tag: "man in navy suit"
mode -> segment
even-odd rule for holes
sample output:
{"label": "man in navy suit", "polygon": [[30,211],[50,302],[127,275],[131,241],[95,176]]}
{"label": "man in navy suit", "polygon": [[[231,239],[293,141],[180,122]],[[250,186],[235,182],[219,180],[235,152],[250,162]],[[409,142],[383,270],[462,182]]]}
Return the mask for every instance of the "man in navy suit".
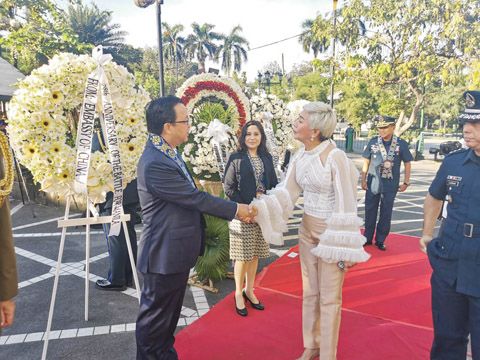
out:
{"label": "man in navy suit", "polygon": [[205,238],[205,222],[202,212],[229,220],[236,217],[249,222],[256,214],[256,209],[249,209],[248,205],[227,201],[198,190],[176,147],[187,141],[190,127],[188,110],[178,97],[168,96],[154,100],[147,106],[146,117],[149,136],[145,149],[138,163],[138,192],[142,209],[144,225],[138,253],[138,269],[144,276],[140,307],[136,328],[137,350],[137,359],[167,360],[178,359],[174,346],[174,333],[180,314],[190,269],[196,264],[197,257],[203,253]]}

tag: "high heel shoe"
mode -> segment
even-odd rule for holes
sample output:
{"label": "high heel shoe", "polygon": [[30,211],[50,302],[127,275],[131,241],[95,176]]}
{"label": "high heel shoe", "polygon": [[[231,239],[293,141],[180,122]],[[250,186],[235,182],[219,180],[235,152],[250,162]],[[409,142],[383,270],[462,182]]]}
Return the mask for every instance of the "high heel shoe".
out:
{"label": "high heel shoe", "polygon": [[248,314],[248,312],[245,306],[243,309],[239,309],[237,306],[236,302],[236,298],[234,294],[234,301],[235,307],[237,314],[243,317],[247,316]]}
{"label": "high heel shoe", "polygon": [[244,289],[242,292],[243,297],[249,302],[254,309],[259,310],[264,310],[265,307],[264,306],[261,302],[256,303],[256,304],[251,301],[246,294],[246,292]]}
{"label": "high heel shoe", "polygon": [[295,360],[315,360],[319,359],[319,349],[305,349],[301,356]]}

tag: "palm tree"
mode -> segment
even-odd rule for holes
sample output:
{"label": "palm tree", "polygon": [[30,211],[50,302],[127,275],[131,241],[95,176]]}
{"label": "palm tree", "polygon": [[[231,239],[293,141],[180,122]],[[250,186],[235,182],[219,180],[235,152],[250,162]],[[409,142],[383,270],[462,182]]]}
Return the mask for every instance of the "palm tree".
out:
{"label": "palm tree", "polygon": [[220,40],[224,37],[222,35],[213,31],[215,25],[204,23],[202,26],[197,23],[193,23],[192,26],[193,33],[188,36],[186,40],[185,50],[190,58],[196,58],[199,65],[199,72],[201,73],[205,72],[205,62],[207,58],[213,59],[217,51],[217,45],[213,42],[216,40]]}
{"label": "palm tree", "polygon": [[185,38],[179,35],[184,29],[184,26],[180,24],[176,24],[172,26],[165,22],[162,23],[163,31],[163,52],[166,59],[182,61],[185,56],[184,49],[185,42]]}
{"label": "palm tree", "polygon": [[316,20],[307,19],[302,23],[302,27],[303,31],[299,38],[299,42],[302,44],[304,52],[310,53],[310,51],[313,51],[314,57],[317,58],[318,54],[324,52],[328,49],[329,45],[329,38],[319,38],[314,34],[313,29]]}
{"label": "palm tree", "polygon": [[184,30],[184,26],[180,24],[176,24],[171,27],[167,22],[162,23],[163,31],[163,54],[166,60],[171,60],[175,63],[176,73],[176,86],[178,81],[179,61],[183,60],[185,56],[184,48],[186,39],[178,34]]}
{"label": "palm tree", "polygon": [[223,44],[218,47],[217,52],[217,58],[221,56],[222,60],[221,67],[229,77],[232,69],[237,72],[241,70],[242,63],[248,61],[247,51],[244,46],[248,47],[249,43],[240,33],[243,29],[240,25],[236,25],[231,31],[229,35],[223,37]]}
{"label": "palm tree", "polygon": [[100,10],[94,3],[90,6],[79,3],[75,5],[69,5],[66,19],[70,26],[77,35],[81,42],[96,45],[101,45],[107,50],[114,53],[118,53],[118,48],[124,43],[124,36],[128,33],[120,30],[120,24],[110,24],[112,17],[112,11]]}

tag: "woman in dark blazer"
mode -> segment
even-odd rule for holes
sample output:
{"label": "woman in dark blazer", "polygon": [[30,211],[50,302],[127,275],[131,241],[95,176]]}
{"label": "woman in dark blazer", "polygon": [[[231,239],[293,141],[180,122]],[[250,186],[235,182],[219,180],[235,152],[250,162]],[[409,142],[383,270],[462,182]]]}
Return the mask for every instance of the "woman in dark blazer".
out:
{"label": "woman in dark blazer", "polygon": [[[239,141],[239,150],[230,156],[226,166],[224,181],[225,192],[229,199],[239,203],[248,204],[255,198],[276,186],[278,182],[273,163],[272,157],[268,152],[266,146],[266,138],[264,130],[260,122],[256,121],[249,121],[243,126]],[[238,314],[245,317],[248,313],[245,305],[245,301],[249,302],[254,309],[263,310],[264,306],[256,297],[253,291],[253,286],[258,265],[258,258],[265,258],[269,256],[269,246],[264,239],[260,227],[255,223],[247,224],[237,220],[232,220],[229,225],[230,235],[230,258],[235,261],[234,272],[236,289],[235,294],[235,307]]]}

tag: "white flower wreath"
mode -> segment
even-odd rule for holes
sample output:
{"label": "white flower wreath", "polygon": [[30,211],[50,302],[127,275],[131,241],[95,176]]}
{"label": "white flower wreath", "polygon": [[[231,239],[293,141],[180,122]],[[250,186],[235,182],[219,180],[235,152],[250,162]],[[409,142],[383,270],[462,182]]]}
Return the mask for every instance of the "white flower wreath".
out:
{"label": "white flower wreath", "polygon": [[[97,66],[91,56],[63,53],[52,58],[49,63],[35,70],[18,84],[18,88],[9,104],[8,117],[8,131],[11,143],[20,162],[30,170],[35,181],[40,183],[43,191],[56,194],[63,197],[74,193],[76,148],[75,143],[79,110],[82,103],[85,84],[88,74]],[[144,121],[144,109],[149,100],[148,94],[142,89],[136,87],[133,75],[122,66],[109,62],[104,66],[110,85],[118,138],[120,142],[120,149],[125,186],[136,177],[136,165],[143,150],[147,135],[146,125]],[[96,203],[104,201],[107,192],[113,190],[112,168],[109,162],[108,153],[97,151],[92,154],[88,183],[88,195]]]}
{"label": "white flower wreath", "polygon": [[295,141],[293,138],[292,121],[289,110],[284,102],[276,96],[271,94],[262,96],[254,95],[250,100],[250,104],[253,118],[258,120],[264,112],[270,112],[273,116],[272,125],[274,126],[277,143],[279,150],[279,154],[282,158],[287,149],[291,149],[295,145]]}
{"label": "white flower wreath", "polygon": [[180,97],[191,114],[196,105],[204,99],[212,97],[224,102],[228,106],[232,108],[238,120],[230,124],[234,133],[243,125],[250,120],[250,106],[249,101],[238,84],[234,80],[205,72],[204,74],[195,75],[186,80],[177,91],[177,96]]}
{"label": "white flower wreath", "polygon": [[[183,157],[191,166],[195,177],[199,179],[216,181],[220,180],[218,163],[215,157],[211,143],[212,137],[208,135],[208,125],[204,123],[193,124],[190,131],[189,142],[183,147]],[[237,149],[237,142],[235,136],[230,132],[228,140],[225,144],[226,152],[231,153]]]}

